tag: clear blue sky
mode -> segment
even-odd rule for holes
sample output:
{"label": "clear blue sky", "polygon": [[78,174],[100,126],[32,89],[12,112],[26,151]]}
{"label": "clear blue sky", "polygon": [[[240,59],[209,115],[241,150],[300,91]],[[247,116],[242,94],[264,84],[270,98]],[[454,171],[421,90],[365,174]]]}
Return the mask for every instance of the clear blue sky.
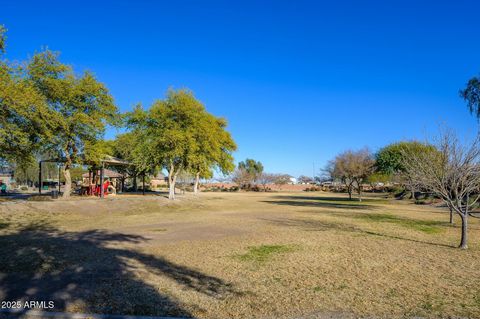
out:
{"label": "clear blue sky", "polygon": [[[1,1],[0,8],[0,22],[8,28],[7,58],[24,59],[43,46],[62,52],[62,61],[73,64],[77,71],[90,69],[108,86],[121,110],[128,112],[137,101],[149,106],[153,100],[163,97],[167,88],[189,87],[211,112],[229,119],[229,128],[239,146],[236,159],[254,158],[262,161],[268,171],[312,175],[312,162],[318,169],[337,153],[347,148],[369,147],[374,151],[385,144],[402,139],[421,139],[436,132],[439,123],[445,123],[465,137],[477,130],[477,123],[457,94],[468,79],[480,73],[480,1],[179,1],[16,1]],[[106,136],[111,138],[117,133],[110,129]]]}

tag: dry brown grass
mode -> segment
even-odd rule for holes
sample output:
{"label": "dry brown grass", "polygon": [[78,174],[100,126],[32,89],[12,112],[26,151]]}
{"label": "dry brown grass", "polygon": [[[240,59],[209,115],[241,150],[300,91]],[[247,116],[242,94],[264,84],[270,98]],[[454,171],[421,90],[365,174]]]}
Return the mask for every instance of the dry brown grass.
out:
{"label": "dry brown grass", "polygon": [[57,310],[131,314],[196,316],[206,318],[361,316],[390,317],[480,317],[480,222],[471,220],[469,250],[464,251],[454,248],[459,240],[459,228],[448,225],[448,214],[442,209],[400,201],[372,198],[361,203],[348,201],[339,194],[282,193],[206,193],[196,198],[187,194],[172,204],[162,197],[121,197],[104,200],[82,200],[23,203],[0,205],[0,252],[3,257],[0,262],[0,300],[43,298],[56,300]]}

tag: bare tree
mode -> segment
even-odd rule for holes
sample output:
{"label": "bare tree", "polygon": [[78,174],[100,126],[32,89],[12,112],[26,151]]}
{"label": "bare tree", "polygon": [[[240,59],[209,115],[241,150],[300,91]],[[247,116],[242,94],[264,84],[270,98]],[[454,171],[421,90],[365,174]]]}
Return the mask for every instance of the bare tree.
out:
{"label": "bare tree", "polygon": [[292,181],[291,180],[292,176],[291,176],[287,174],[274,174],[274,184],[278,185],[280,190],[283,185],[287,184]]}
{"label": "bare tree", "polygon": [[269,184],[273,184],[276,180],[276,175],[274,174],[262,172],[258,177],[257,180],[259,184],[261,184],[265,192],[267,189],[267,185]]}
{"label": "bare tree", "polygon": [[[467,243],[468,217],[471,213],[472,206],[476,204],[480,198],[480,135],[477,135],[475,139],[468,145],[460,143],[454,133],[450,131],[444,130],[435,142],[436,149],[431,151],[420,153],[414,153],[406,151],[405,162],[406,171],[409,176],[417,185],[430,191],[442,198],[451,211],[456,213],[460,216],[462,224],[461,231],[461,241],[459,247],[465,249],[468,247]],[[452,214],[451,213],[450,218],[452,222]]]}
{"label": "bare tree", "polygon": [[236,168],[231,177],[232,181],[235,183],[242,189],[246,187],[250,184],[252,183],[252,175],[243,168]]}
{"label": "bare tree", "polygon": [[352,199],[352,194],[355,188],[356,189],[359,197],[359,201],[361,201],[362,189],[362,185],[368,176],[372,174],[374,166],[374,160],[372,155],[368,149],[365,148],[357,151],[348,150],[336,156],[334,160],[330,162],[325,170],[334,179],[336,178],[341,180],[346,187],[350,199]]}

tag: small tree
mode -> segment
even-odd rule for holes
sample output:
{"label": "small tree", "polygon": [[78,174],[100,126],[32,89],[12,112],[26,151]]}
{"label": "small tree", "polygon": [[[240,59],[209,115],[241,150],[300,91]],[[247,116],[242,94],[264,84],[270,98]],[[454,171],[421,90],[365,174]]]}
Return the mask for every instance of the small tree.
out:
{"label": "small tree", "polygon": [[250,176],[251,182],[254,183],[256,182],[258,178],[262,173],[264,169],[263,165],[260,161],[256,161],[252,159],[247,159],[244,161],[239,162],[238,167],[238,168],[243,170],[247,172]]}
{"label": "small tree", "polygon": [[429,151],[420,153],[416,153],[405,150],[405,159],[404,164],[408,175],[419,185],[441,197],[449,208],[455,212],[460,216],[462,222],[460,248],[466,249],[468,240],[468,216],[470,215],[471,207],[477,203],[480,198],[480,135],[477,135],[473,142],[467,145],[462,145],[453,133],[445,131],[440,136],[436,143],[436,149]]}
{"label": "small tree", "polygon": [[232,152],[236,150],[236,145],[230,134],[226,129],[227,123],[225,119],[216,117],[210,114],[205,111],[195,124],[195,138],[199,146],[189,153],[188,164],[188,169],[194,176],[194,181],[193,192],[198,194],[199,188],[199,178],[209,178],[213,177],[213,170],[217,169],[224,175],[231,173],[235,169]]}
{"label": "small tree", "polygon": [[361,201],[362,189],[362,184],[373,171],[374,161],[371,154],[367,148],[357,151],[348,150],[336,156],[334,160],[330,162],[326,169],[330,173],[331,177],[340,179],[346,187],[349,195],[349,199],[352,199],[353,190],[356,188],[359,196],[359,201]]}
{"label": "small tree", "polygon": [[480,77],[474,77],[469,80],[464,90],[459,91],[461,97],[467,102],[467,105],[471,113],[474,114],[480,120]]}
{"label": "small tree", "polygon": [[258,181],[262,186],[265,192],[266,190],[267,192],[267,185],[274,183],[277,179],[277,176],[274,174],[262,172],[259,176],[258,179]]}
{"label": "small tree", "polygon": [[292,176],[291,176],[287,174],[275,174],[274,177],[274,183],[279,186],[279,188],[280,190],[282,186],[288,184],[291,180]]}
{"label": "small tree", "polygon": [[233,172],[231,177],[232,181],[238,185],[240,189],[246,188],[251,182],[252,181],[251,176],[245,169],[237,167],[234,172]]}

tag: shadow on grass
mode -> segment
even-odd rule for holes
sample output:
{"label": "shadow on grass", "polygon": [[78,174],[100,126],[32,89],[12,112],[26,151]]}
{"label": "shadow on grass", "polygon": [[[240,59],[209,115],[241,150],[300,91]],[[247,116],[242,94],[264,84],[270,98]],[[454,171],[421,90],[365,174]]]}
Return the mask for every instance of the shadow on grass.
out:
{"label": "shadow on grass", "polygon": [[355,199],[350,200],[344,197],[327,197],[305,196],[274,196],[275,200],[262,201],[265,203],[280,205],[292,206],[305,207],[323,207],[327,208],[350,209],[371,209],[375,207],[370,204],[376,201],[371,199],[366,199],[361,202]]}
{"label": "shadow on grass", "polygon": [[287,198],[291,200],[283,200],[265,201],[263,202],[282,205],[335,208],[344,209],[358,210],[358,212],[351,212],[347,213],[337,211],[333,212],[323,211],[311,211],[315,214],[332,214],[347,218],[352,218],[376,222],[385,222],[399,225],[411,229],[431,234],[441,232],[442,230],[441,226],[445,226],[450,225],[446,222],[440,221],[418,220],[387,214],[360,212],[363,211],[370,210],[376,207],[367,203],[373,203],[377,201],[376,199],[367,199],[362,202],[351,201],[347,198],[339,197],[325,197],[303,196],[276,196],[281,199]]}
{"label": "shadow on grass", "polygon": [[396,224],[404,227],[419,231],[430,234],[438,233],[443,230],[440,226],[448,226],[449,223],[441,221],[422,220],[418,220],[406,218],[388,214],[378,214],[366,213],[364,214],[357,214],[350,216],[353,218],[377,222],[384,222]]}
{"label": "shadow on grass", "polygon": [[[112,314],[119,314],[191,317],[191,313],[178,300],[160,291],[158,286],[146,281],[137,270],[140,266],[149,276],[167,278],[186,289],[190,289],[211,297],[220,299],[233,294],[239,294],[231,285],[217,278],[169,261],[164,258],[135,251],[133,245],[147,240],[141,236],[95,230],[82,232],[64,232],[41,223],[28,226],[14,233],[0,236],[0,296],[2,300],[19,301],[54,301],[55,308],[49,311],[64,311],[73,303],[80,306],[81,312]],[[117,248],[121,245],[130,248]]]}
{"label": "shadow on grass", "polygon": [[425,241],[397,236],[371,231],[365,230],[359,227],[353,225],[342,223],[335,223],[323,221],[312,219],[263,219],[276,225],[288,227],[295,227],[309,231],[322,231],[335,230],[376,236],[407,241],[431,245],[435,246],[444,247],[454,248],[456,247],[444,244]]}

